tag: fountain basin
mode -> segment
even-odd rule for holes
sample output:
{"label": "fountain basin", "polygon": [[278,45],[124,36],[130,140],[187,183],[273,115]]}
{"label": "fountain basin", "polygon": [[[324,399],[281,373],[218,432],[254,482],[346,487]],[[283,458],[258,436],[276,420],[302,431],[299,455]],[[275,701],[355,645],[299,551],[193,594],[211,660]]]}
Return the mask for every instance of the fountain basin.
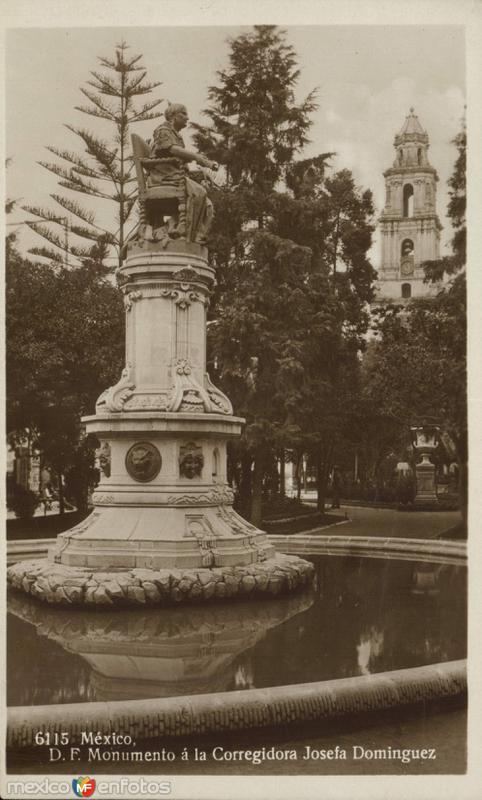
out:
{"label": "fountain basin", "polygon": [[464,699],[466,688],[466,648],[465,565],[451,563],[375,558],[327,555],[312,557],[318,588],[263,603],[229,603],[209,608],[189,606],[163,610],[74,612],[50,608],[18,593],[12,593],[9,632],[13,643],[9,650],[9,743],[14,748],[29,746],[35,730],[67,730],[74,739],[83,729],[135,731],[137,741],[158,736],[180,736],[274,726],[346,716],[447,698]]}

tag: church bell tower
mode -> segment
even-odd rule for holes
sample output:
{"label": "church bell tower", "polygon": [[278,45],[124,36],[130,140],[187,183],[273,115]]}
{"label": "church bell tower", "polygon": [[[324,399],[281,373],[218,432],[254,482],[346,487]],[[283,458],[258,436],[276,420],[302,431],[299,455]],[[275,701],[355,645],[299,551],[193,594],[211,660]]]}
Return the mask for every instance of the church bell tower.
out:
{"label": "church bell tower", "polygon": [[435,168],[430,165],[428,158],[429,139],[412,107],[402,128],[394,140],[395,160],[392,166],[384,172],[386,191],[385,206],[379,220],[381,236],[381,264],[378,274],[378,288],[376,301],[406,301],[412,297],[431,296],[434,291],[433,285],[424,283],[423,261],[439,259],[441,224],[436,211],[436,186],[438,178]]}

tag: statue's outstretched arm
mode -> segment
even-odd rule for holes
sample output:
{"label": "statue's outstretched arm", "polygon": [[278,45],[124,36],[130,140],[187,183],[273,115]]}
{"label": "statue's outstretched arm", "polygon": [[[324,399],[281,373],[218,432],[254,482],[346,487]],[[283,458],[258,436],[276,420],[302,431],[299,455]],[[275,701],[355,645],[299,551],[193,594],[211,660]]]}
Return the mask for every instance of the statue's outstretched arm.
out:
{"label": "statue's outstretched arm", "polygon": [[195,161],[201,165],[210,169],[217,169],[218,165],[217,163],[208,159],[204,156],[192,151],[183,148],[176,145],[172,145],[169,150],[173,155],[186,161]]}

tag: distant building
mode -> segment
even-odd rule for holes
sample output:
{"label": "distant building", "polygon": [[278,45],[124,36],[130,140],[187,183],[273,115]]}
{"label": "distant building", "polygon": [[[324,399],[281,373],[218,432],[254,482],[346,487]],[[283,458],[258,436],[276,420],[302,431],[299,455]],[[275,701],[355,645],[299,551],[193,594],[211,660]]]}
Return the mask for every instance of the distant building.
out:
{"label": "distant building", "polygon": [[386,203],[379,220],[379,228],[381,235],[381,264],[378,272],[377,289],[375,304],[386,301],[405,302],[414,297],[432,296],[437,290],[434,285],[423,283],[424,272],[421,266],[424,261],[438,259],[440,251],[440,232],[442,228],[436,209],[436,187],[438,176],[435,168],[430,165],[428,158],[429,139],[412,107],[400,132],[395,136],[394,145],[396,151],[394,165],[384,172],[386,191]]}

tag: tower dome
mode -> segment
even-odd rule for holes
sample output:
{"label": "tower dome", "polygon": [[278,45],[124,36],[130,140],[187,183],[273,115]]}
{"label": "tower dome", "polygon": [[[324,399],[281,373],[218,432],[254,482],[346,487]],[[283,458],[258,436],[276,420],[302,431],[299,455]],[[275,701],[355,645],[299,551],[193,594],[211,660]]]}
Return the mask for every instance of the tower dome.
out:
{"label": "tower dome", "polygon": [[414,112],[414,108],[411,107],[400,132],[395,138],[395,145],[397,145],[398,141],[412,137],[420,138],[422,140],[428,142],[428,136],[426,132],[423,128],[417,116]]}
{"label": "tower dome", "polygon": [[404,167],[429,166],[428,156],[429,140],[428,135],[422,126],[412,106],[399,133],[395,137],[394,144],[396,155],[393,167]]}

